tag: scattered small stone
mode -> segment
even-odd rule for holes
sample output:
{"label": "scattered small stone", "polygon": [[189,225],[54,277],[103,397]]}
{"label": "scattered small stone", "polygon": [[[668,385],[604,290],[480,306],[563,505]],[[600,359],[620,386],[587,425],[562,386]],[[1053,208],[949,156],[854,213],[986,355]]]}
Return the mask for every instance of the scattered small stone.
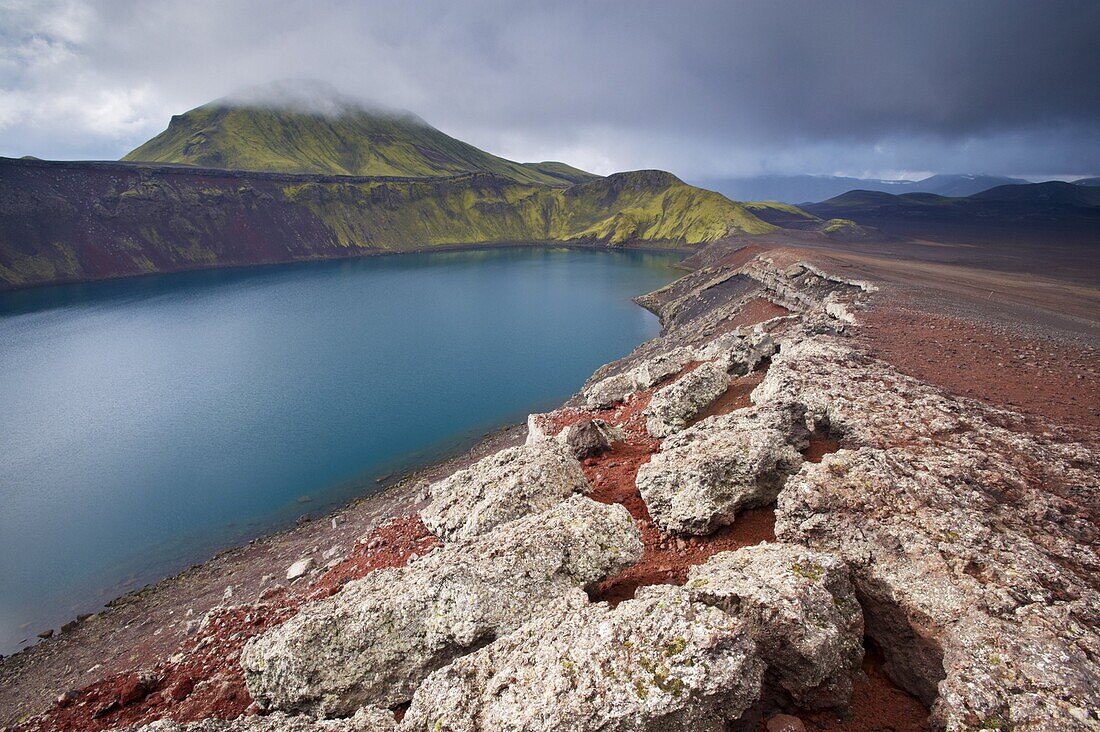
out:
{"label": "scattered small stone", "polygon": [[41,632],[37,634],[37,637],[43,639],[47,639],[53,636],[55,630],[51,629],[46,630]]}
{"label": "scattered small stone", "polygon": [[288,569],[286,573],[286,580],[293,581],[305,575],[314,567],[315,563],[313,557],[308,557],[294,562]]}

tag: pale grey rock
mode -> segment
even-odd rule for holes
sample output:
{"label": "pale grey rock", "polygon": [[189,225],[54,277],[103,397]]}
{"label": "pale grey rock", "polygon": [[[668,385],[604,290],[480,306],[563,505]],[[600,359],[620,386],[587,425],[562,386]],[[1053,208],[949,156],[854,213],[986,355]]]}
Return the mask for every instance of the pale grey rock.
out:
{"label": "pale grey rock", "polygon": [[434,673],[420,686],[400,727],[401,731],[434,730],[441,732],[587,730],[606,732],[718,732],[758,700],[762,666],[744,623],[716,609],[692,601],[683,590],[666,585],[639,589],[636,599],[623,602],[614,609],[603,603],[589,604],[583,593],[574,593],[551,610],[508,635]]}
{"label": "pale grey rock", "polygon": [[306,715],[289,715],[279,712],[263,716],[255,715],[242,716],[233,720],[207,719],[182,724],[171,720],[162,720],[135,728],[131,728],[132,732],[392,732],[396,726],[392,712],[386,709],[368,707],[360,709],[353,715],[343,719],[319,719]]}
{"label": "pale grey rock", "polygon": [[591,489],[577,460],[562,446],[555,441],[541,441],[532,444],[508,448],[487,457],[430,486],[431,503],[419,513],[429,530],[446,543],[482,534],[510,521],[550,508],[576,493],[587,494]]}
{"label": "pale grey rock", "polygon": [[812,551],[805,546],[767,543],[721,553],[690,569],[685,587],[693,599],[723,610],[745,621],[767,667],[764,678],[772,690],[801,709],[844,708],[850,703],[852,690],[851,675],[859,670],[863,659],[863,617],[844,563],[834,555]]}
{"label": "pale grey rock", "polygon": [[586,405],[588,409],[604,409],[624,400],[631,394],[638,390],[632,374],[628,372],[613,375],[593,384],[585,390]]}
{"label": "pale grey rock", "polygon": [[726,391],[730,384],[729,363],[725,358],[702,364],[670,384],[654,392],[645,412],[647,430],[653,437],[664,437],[686,427],[688,423]]}
{"label": "pale grey rock", "polygon": [[695,359],[695,353],[689,348],[675,348],[658,354],[623,373],[613,375],[589,385],[584,391],[587,409],[604,409],[624,400],[634,392],[652,387],[663,380],[680,372],[686,364]]}
{"label": "pale grey rock", "polygon": [[761,329],[753,328],[751,329],[741,329],[718,336],[701,348],[695,350],[696,360],[724,360],[728,365],[728,372],[737,375],[744,375],[756,369],[766,358],[770,358],[778,349],[770,334]]}
{"label": "pale grey rock", "polygon": [[826,424],[850,446],[791,476],[778,499],[776,536],[839,555],[848,565],[865,614],[867,632],[885,652],[888,674],[932,706],[932,723],[936,729],[973,730],[985,728],[1094,729],[1100,726],[1100,659],[1091,649],[1100,647],[1100,595],[1098,591],[1100,531],[1094,518],[1100,507],[1100,456],[1085,446],[1027,432],[1018,415],[947,395],[855,350],[838,338],[801,334],[785,343],[753,401],[801,402],[813,422]]}
{"label": "pale grey rock", "polygon": [[787,475],[798,469],[803,458],[792,444],[803,438],[804,429],[793,423],[788,410],[749,408],[705,420],[665,440],[661,451],[638,470],[636,484],[655,524],[666,533],[707,534],[733,522],[740,510],[771,504],[775,499]]}
{"label": "pale grey rock", "polygon": [[453,543],[403,568],[379,570],[348,584],[335,596],[306,605],[285,624],[247,642],[240,659],[252,698],[263,708],[302,711],[324,716],[345,715],[364,705],[391,706],[408,700],[419,683],[432,671],[521,625],[542,608],[576,587],[590,588],[634,563],[642,554],[639,529],[623,506],[600,504],[578,495],[544,512],[513,521],[483,536]]}
{"label": "pale grey rock", "polygon": [[[286,573],[286,578],[289,582],[295,580],[307,574],[313,567],[315,563],[313,558],[309,557],[297,561],[290,565]],[[227,593],[231,596],[231,592]]]}

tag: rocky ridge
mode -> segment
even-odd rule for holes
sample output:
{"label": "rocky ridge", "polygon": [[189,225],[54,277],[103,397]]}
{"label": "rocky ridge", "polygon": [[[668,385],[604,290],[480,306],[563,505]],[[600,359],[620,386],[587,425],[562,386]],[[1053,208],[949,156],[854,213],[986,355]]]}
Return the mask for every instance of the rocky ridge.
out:
{"label": "rocky ridge", "polygon": [[[203,721],[180,730],[263,730],[274,719],[293,729],[358,729],[356,719],[390,720],[378,707],[396,708],[400,730],[749,728],[765,715],[847,707],[867,637],[884,656],[890,679],[931,706],[930,727],[945,730],[1017,729],[1084,730],[1100,728],[1100,639],[1098,455],[1050,426],[1038,434],[1013,413],[949,395],[864,354],[851,337],[874,286],[834,277],[805,262],[766,253],[741,262],[706,267],[639,301],[660,314],[663,334],[595,374],[579,395],[561,409],[530,417],[525,448],[494,456],[428,491],[440,503],[422,513],[448,544],[402,569],[373,571],[249,641],[241,658],[256,713],[231,722]],[[670,545],[696,560],[681,579],[647,580],[623,596],[604,594],[618,577],[651,560],[653,549]],[[707,554],[704,548],[738,526],[750,508],[775,504],[775,542]],[[610,474],[631,482],[630,512],[585,498],[573,461],[578,460],[595,501],[619,502],[602,488]],[[840,446],[834,453],[810,457],[822,441]],[[745,312],[776,312],[782,315],[746,320]],[[491,517],[467,527],[463,515]]]}
{"label": "rocky ridge", "polygon": [[400,569],[376,571],[345,586],[336,596],[308,605],[282,626],[248,642],[240,658],[249,692],[261,708],[313,712],[328,716],[347,716],[363,705],[392,706],[406,701],[426,675],[464,653],[511,630],[573,587],[591,587],[635,562],[641,549],[636,529],[625,510],[577,497],[545,512],[530,515],[479,538],[451,544]]}

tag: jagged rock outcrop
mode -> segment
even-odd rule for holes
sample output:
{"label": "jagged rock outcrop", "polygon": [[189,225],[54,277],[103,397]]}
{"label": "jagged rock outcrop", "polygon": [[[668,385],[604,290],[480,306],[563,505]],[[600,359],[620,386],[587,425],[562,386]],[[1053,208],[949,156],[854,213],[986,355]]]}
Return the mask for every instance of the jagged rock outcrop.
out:
{"label": "jagged rock outcrop", "polygon": [[[677,374],[694,361],[723,361],[726,374],[742,375],[751,371],[763,360],[773,354],[776,346],[768,333],[754,329],[741,329],[708,339],[697,347],[676,346],[658,350],[633,367],[590,382],[583,391],[586,407],[591,410],[608,408],[624,400],[637,391],[648,389]],[[705,366],[704,364],[682,378],[687,379]],[[704,371],[693,378],[698,379],[708,372]],[[701,385],[697,385],[690,390],[699,391]],[[716,369],[712,375],[720,379]]]}
{"label": "jagged rock outcrop", "polygon": [[787,409],[745,408],[726,415],[709,418],[666,439],[660,452],[638,470],[636,484],[655,524],[666,533],[706,534],[734,521],[737,513],[743,509],[770,504],[774,501],[787,475],[798,469],[803,459],[794,446],[804,439],[805,431]]}
{"label": "jagged rock outcrop", "polygon": [[890,676],[933,706],[933,725],[952,730],[1032,726],[1045,729],[1088,729],[1100,724],[1100,660],[1090,649],[1100,647],[1099,528],[1087,517],[1096,515],[1099,499],[1095,468],[1100,457],[1085,447],[1001,426],[1013,424],[1013,414],[947,395],[849,347],[839,338],[800,335],[786,344],[753,397],[758,403],[799,401],[807,410],[811,422],[828,425],[851,449],[842,450],[792,476],[779,497],[776,532],[780,539],[836,553],[849,565],[869,633],[884,651]]}
{"label": "jagged rock outcrop", "polygon": [[132,728],[132,732],[389,732],[395,729],[396,725],[392,711],[366,706],[349,717],[341,719],[317,719],[307,715],[289,715],[279,712],[263,716],[242,716],[234,720],[208,719],[186,723],[181,723],[170,720],[162,720],[137,728]]}
{"label": "jagged rock outcrop", "polygon": [[729,361],[721,359],[702,364],[671,384],[655,391],[646,409],[647,429],[653,437],[665,437],[686,427],[689,422],[726,391],[730,384]]}
{"label": "jagged rock outcrop", "polygon": [[[743,272],[766,288],[772,300],[795,312],[810,313],[827,312],[828,302],[839,306],[863,292],[874,292],[877,288],[864,281],[846,279],[825,273],[808,262],[800,261],[785,266],[779,265],[769,256],[761,256],[752,260],[743,268]],[[843,318],[845,322],[854,323],[854,318]]]}
{"label": "jagged rock outcrop", "polygon": [[485,533],[505,523],[552,507],[576,493],[586,494],[591,490],[578,461],[563,447],[554,441],[543,441],[532,444],[508,448],[480,460],[430,487],[431,503],[419,513],[427,528],[445,542],[468,538]]}
{"label": "jagged rock outcrop", "polygon": [[400,569],[380,570],[348,584],[333,597],[307,605],[285,624],[247,643],[240,659],[250,694],[262,708],[301,711],[327,716],[349,714],[362,705],[392,706],[409,699],[417,685],[431,672],[475,648],[513,630],[551,602],[576,587],[589,587],[631,565],[642,555],[639,531],[623,506],[600,504],[578,495],[547,511],[509,523],[481,537],[451,544]]}
{"label": "jagged rock outcrop", "polygon": [[736,719],[758,699],[762,665],[744,623],[719,610],[691,601],[685,591],[668,585],[642,588],[634,600],[625,601],[613,609],[603,603],[589,604],[582,593],[575,593],[552,610],[505,637],[431,675],[417,691],[400,729],[445,732],[567,730],[702,732],[725,730],[727,721]]}
{"label": "jagged rock outcrop", "polygon": [[584,390],[587,409],[604,409],[624,400],[631,394],[637,391],[650,388],[665,379],[680,372],[694,357],[693,351],[685,348],[677,348],[663,352],[643,361],[633,368],[621,373],[612,375],[591,384]]}
{"label": "jagged rock outcrop", "polygon": [[765,679],[771,690],[803,709],[848,706],[852,692],[851,675],[859,670],[863,657],[863,616],[849,580],[847,567],[834,555],[816,552],[802,546],[768,543],[720,553],[690,570],[686,587],[693,599],[718,608],[745,621],[767,667]]}
{"label": "jagged rock outcrop", "polygon": [[774,354],[776,350],[776,345],[769,333],[761,329],[752,328],[746,331],[742,329],[720,335],[705,345],[695,349],[694,353],[697,360],[723,359],[728,363],[728,372],[735,375],[744,375],[757,368],[760,363]]}

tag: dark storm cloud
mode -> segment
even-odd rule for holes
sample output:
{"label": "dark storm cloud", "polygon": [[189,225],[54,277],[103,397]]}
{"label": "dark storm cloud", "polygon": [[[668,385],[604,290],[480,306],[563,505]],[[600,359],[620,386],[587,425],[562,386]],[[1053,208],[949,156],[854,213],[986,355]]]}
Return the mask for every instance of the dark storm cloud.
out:
{"label": "dark storm cloud", "polygon": [[1038,176],[1100,173],[1100,56],[1094,41],[1100,31],[1100,3],[1094,2],[600,2],[571,3],[433,2],[216,2],[102,3],[0,0],[0,154],[115,157],[164,127],[170,115],[242,87],[284,78],[316,78],[386,106],[410,109],[445,131],[499,153],[522,159],[560,158],[602,171],[655,165],[693,176],[759,172],[876,173],[961,170]]}

